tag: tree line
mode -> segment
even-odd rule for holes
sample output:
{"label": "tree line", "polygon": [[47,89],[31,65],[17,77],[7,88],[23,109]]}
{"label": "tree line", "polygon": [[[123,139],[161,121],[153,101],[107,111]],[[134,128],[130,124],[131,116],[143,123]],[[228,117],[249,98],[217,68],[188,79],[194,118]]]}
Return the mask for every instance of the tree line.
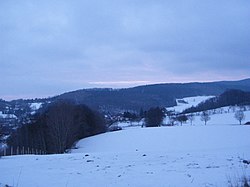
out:
{"label": "tree line", "polygon": [[38,114],[34,118],[33,122],[28,124],[24,125],[16,130],[7,140],[8,147],[20,148],[23,147],[28,147],[35,150],[40,150],[47,153],[64,153],[68,149],[70,149],[75,142],[80,139],[90,136],[105,132],[106,128],[105,121],[102,115],[97,112],[92,110],[88,107],[84,105],[76,105],[70,102],[64,101],[59,101],[49,106],[42,114]]}

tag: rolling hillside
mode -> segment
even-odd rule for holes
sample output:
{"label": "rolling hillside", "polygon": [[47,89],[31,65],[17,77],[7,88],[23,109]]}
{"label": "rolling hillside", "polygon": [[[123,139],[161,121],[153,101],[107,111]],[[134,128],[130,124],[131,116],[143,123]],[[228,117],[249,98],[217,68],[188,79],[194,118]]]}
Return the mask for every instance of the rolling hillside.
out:
{"label": "rolling hillside", "polygon": [[128,186],[145,187],[157,186],[161,187],[170,186],[200,187],[213,186],[228,186],[231,184],[242,184],[241,177],[250,175],[250,166],[242,162],[250,159],[250,144],[249,140],[250,126],[228,125],[216,125],[204,126],[200,124],[195,126],[183,126],[152,128],[130,128],[117,132],[107,133],[87,138],[80,141],[76,144],[77,149],[73,149],[71,154],[55,155],[44,155],[42,156],[34,155],[12,156],[0,158],[1,171],[0,186],[7,184],[11,186],[25,187],[30,186],[45,187],[49,186],[58,187],[65,186],[69,187],[82,186],[95,187],[104,186],[108,187],[119,186],[123,187]]}
{"label": "rolling hillside", "polygon": [[58,99],[68,99],[78,103],[83,103],[87,105],[96,109],[108,111],[133,110],[138,111],[142,108],[145,110],[151,107],[158,106],[163,107],[167,107],[176,105],[175,100],[179,98],[198,96],[204,96],[213,95],[217,96],[230,89],[238,89],[244,91],[250,91],[250,79],[246,79],[239,81],[224,81],[220,82],[200,83],[183,83],[161,84],[140,86],[132,88],[120,89],[86,89],[65,93],[55,98]]}

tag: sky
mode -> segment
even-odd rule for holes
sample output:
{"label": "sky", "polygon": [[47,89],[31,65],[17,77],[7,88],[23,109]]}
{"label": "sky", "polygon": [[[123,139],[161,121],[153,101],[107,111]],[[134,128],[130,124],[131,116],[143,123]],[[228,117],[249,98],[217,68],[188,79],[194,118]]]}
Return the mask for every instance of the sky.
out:
{"label": "sky", "polygon": [[193,0],[103,0],[13,0],[0,0],[0,78],[1,82],[0,97],[6,100],[21,98],[32,98],[53,96],[65,92],[85,88],[109,87],[114,88],[129,87],[148,84],[178,82],[202,82],[226,80],[238,80],[250,77],[250,0],[211,0],[207,1]]}

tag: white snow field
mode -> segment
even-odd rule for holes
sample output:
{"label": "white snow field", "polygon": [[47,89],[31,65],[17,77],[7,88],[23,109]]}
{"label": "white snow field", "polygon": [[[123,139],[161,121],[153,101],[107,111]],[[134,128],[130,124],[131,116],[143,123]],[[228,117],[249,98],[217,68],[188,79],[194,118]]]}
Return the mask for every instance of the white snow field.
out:
{"label": "white snow field", "polygon": [[177,106],[171,107],[167,107],[166,109],[170,111],[181,112],[184,110],[193,106],[195,107],[196,106],[200,103],[211,98],[216,97],[214,96],[197,96],[193,97],[188,97],[181,99],[176,99]]}
{"label": "white snow field", "polygon": [[35,155],[0,157],[0,186],[9,185],[15,187],[79,187],[84,186],[91,187],[108,186],[121,186],[150,187],[154,186],[161,187],[184,187],[191,187],[213,186],[220,187],[228,186],[228,180],[235,184],[243,176],[250,176],[250,166],[242,162],[250,159],[250,126],[230,125],[193,126],[187,125],[183,126],[148,128],[133,128],[115,132],[111,132],[87,138],[79,141],[77,145],[78,149],[74,149],[70,154],[39,156]]}
{"label": "white snow field", "polygon": [[[237,120],[234,117],[234,112],[239,109],[236,107],[226,107],[209,111],[211,119],[206,126],[200,119],[199,113],[195,113],[195,117],[192,127],[189,121],[182,126],[178,126],[150,128],[141,128],[141,122],[132,123],[124,122],[118,125],[124,128],[122,131],[110,132],[87,138],[79,141],[76,146],[78,148],[71,150],[71,153],[59,155],[29,155],[0,157],[0,187],[7,185],[15,187],[98,187],[102,186],[109,187],[150,187],[154,186],[159,187],[216,187],[235,186],[240,185],[242,177],[250,177],[250,165],[243,163],[243,160],[250,161],[250,125],[239,125]],[[208,98],[209,97],[197,97],[193,98],[184,98],[186,104],[180,103],[173,109],[179,112]],[[250,121],[250,107],[245,107],[245,119],[243,123]]]}

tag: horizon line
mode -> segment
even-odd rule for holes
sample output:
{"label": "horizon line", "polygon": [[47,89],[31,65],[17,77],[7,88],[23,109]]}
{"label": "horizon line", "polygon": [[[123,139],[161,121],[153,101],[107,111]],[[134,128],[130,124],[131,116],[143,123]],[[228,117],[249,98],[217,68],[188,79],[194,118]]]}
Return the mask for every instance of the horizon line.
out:
{"label": "horizon line", "polygon": [[[218,80],[210,81],[212,80],[204,81],[200,81],[174,82],[162,82],[154,81],[156,82],[148,81],[100,81],[88,82],[89,84],[106,85],[110,85],[115,84],[113,85],[118,85],[118,84],[122,86],[123,85],[123,87],[118,86],[116,87],[95,87],[95,86],[87,88],[88,87],[82,88],[77,88],[73,90],[65,91],[59,92],[61,93],[50,94],[46,94],[38,96],[28,95],[8,95],[0,97],[0,100],[9,101],[13,101],[21,99],[27,100],[38,99],[45,99],[58,96],[65,93],[68,93],[80,90],[84,90],[101,89],[111,89],[115,90],[124,89],[134,88],[142,86],[148,86],[166,84],[183,84],[202,83],[206,83],[225,82],[233,82],[242,81],[250,79],[250,77],[248,78],[239,79],[229,80]],[[134,85],[124,86],[126,84],[130,84],[128,83],[134,84],[136,85]],[[144,83],[149,83],[147,84],[142,84]]]}

